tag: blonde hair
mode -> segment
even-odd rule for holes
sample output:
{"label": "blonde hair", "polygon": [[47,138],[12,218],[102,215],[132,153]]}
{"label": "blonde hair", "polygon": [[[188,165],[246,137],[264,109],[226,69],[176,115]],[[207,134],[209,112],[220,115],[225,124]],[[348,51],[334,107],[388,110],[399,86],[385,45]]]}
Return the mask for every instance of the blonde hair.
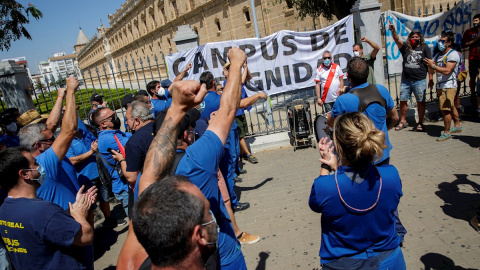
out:
{"label": "blonde hair", "polygon": [[362,113],[358,112],[353,112],[344,114],[336,118],[334,125],[334,142],[335,148],[343,164],[358,169],[381,158],[383,153],[383,149],[388,148],[385,144],[385,134],[381,131],[376,129],[374,125],[370,119]]}

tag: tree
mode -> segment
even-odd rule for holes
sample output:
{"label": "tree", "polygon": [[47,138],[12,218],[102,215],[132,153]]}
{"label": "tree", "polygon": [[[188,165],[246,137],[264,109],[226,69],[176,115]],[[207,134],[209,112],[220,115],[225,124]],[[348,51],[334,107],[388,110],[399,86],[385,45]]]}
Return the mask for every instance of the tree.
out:
{"label": "tree", "polygon": [[332,20],[334,16],[339,20],[351,14],[350,10],[355,2],[355,0],[276,0],[277,3],[285,1],[287,5],[287,7],[296,9],[298,13],[298,17],[303,20],[308,16],[312,17],[315,28],[316,27],[316,23],[319,19],[322,16],[328,20]]}
{"label": "tree", "polygon": [[40,10],[36,9],[34,5],[30,4],[26,8],[15,0],[1,0],[0,7],[0,51],[9,50],[12,41],[15,41],[23,37],[24,37],[30,40],[32,39],[29,33],[25,27],[26,24],[30,23],[30,15],[37,20],[44,16]]}

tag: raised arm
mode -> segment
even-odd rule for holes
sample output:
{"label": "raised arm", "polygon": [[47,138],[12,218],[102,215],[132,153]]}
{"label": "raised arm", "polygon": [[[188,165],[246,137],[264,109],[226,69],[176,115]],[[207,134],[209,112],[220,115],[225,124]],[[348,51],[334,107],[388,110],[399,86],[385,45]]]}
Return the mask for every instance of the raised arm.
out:
{"label": "raised arm", "polygon": [[190,62],[182,72],[181,72],[175,77],[174,82],[177,81],[182,81],[186,74],[188,70],[192,67],[192,63]]}
{"label": "raised arm", "polygon": [[241,99],[240,103],[239,108],[246,108],[252,105],[260,99],[267,99],[268,97],[265,93],[261,92],[252,96],[242,99]]}
{"label": "raised arm", "polygon": [[396,30],[394,26],[391,22],[390,20],[389,23],[389,29],[392,33],[392,37],[400,50],[403,46],[403,42],[399,39],[398,33],[397,35]]}
{"label": "raised arm", "polygon": [[65,88],[59,88],[57,91],[57,99],[50,113],[46,123],[47,129],[54,133],[60,124],[61,112],[63,105],[63,100],[65,96],[66,90]]}
{"label": "raised arm", "polygon": [[252,77],[250,72],[248,68],[247,62],[246,61],[243,65],[244,71],[243,69],[242,77],[242,81],[241,79],[242,85],[246,83],[247,81],[251,80]]}
{"label": "raised arm", "polygon": [[60,160],[63,160],[72,142],[75,135],[78,123],[77,118],[76,106],[75,99],[75,93],[78,88],[79,84],[77,78],[71,76],[66,79],[67,85],[67,89],[65,94],[66,98],[66,106],[64,116],[62,122],[62,128],[60,133],[52,145],[52,148]]}
{"label": "raised arm", "polygon": [[373,51],[371,53],[371,58],[374,59],[376,58],[376,56],[380,49],[380,46],[374,42],[370,40],[366,37],[362,37],[361,40],[363,42],[365,42],[370,45],[373,49]]}
{"label": "raised arm", "polygon": [[240,103],[241,93],[241,70],[242,66],[246,60],[246,55],[243,51],[236,47],[233,47],[228,53],[230,64],[228,79],[223,91],[220,102],[220,106],[217,115],[222,117],[216,117],[210,121],[208,129],[216,134],[225,146],[226,141]]}

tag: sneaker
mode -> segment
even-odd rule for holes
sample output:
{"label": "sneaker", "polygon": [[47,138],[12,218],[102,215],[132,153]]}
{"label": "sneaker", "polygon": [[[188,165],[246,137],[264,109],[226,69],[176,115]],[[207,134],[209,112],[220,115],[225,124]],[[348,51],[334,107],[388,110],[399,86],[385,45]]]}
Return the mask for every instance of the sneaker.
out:
{"label": "sneaker", "polygon": [[237,173],[240,174],[245,174],[248,172],[244,169],[242,169]]}
{"label": "sneaker", "polygon": [[236,207],[232,207],[233,211],[236,212],[245,210],[249,208],[250,206],[251,205],[247,202],[244,203],[238,202],[238,205]]}
{"label": "sneaker", "polygon": [[439,138],[438,137],[436,141],[444,141],[451,138],[451,134],[443,133],[442,134]]}
{"label": "sneaker", "polygon": [[240,243],[247,244],[252,244],[256,243],[260,241],[260,237],[255,235],[252,235],[246,232],[242,232],[237,238]]}
{"label": "sneaker", "polygon": [[462,132],[462,128],[461,126],[459,127],[452,127],[450,130],[451,135],[453,133],[458,133]]}
{"label": "sneaker", "polygon": [[112,217],[109,218],[104,220],[106,221],[103,222],[103,227],[110,228],[114,228],[118,226],[122,226],[127,224],[127,222],[126,221],[122,219],[118,219],[118,220]]}
{"label": "sneaker", "polygon": [[249,155],[248,157],[247,155],[247,161],[248,161],[253,164],[259,163],[258,162],[257,158],[253,155]]}
{"label": "sneaker", "polygon": [[480,225],[479,218],[476,214],[470,221],[470,225],[478,232],[480,233]]}
{"label": "sneaker", "polygon": [[240,183],[243,182],[243,179],[237,176],[237,177],[234,178],[234,182],[236,183]]}

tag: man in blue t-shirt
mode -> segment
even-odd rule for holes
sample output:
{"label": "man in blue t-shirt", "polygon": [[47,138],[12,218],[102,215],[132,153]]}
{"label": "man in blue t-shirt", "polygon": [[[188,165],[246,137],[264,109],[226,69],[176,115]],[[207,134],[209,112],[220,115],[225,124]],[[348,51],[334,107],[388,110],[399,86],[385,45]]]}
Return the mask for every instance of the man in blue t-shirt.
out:
{"label": "man in blue t-shirt", "polygon": [[[231,64],[230,79],[225,88],[220,103],[220,107],[217,114],[222,115],[211,120],[208,128],[204,135],[192,145],[188,147],[191,126],[183,132],[179,133],[182,120],[190,109],[200,104],[206,93],[206,85],[193,81],[176,82],[172,85],[173,99],[172,105],[166,113],[165,119],[152,143],[145,161],[144,170],[140,179],[139,188],[139,194],[151,184],[156,182],[169,173],[168,168],[173,164],[175,149],[184,149],[185,153],[178,164],[176,174],[186,175],[203,193],[210,203],[210,209],[215,216],[220,228],[218,243],[221,267],[223,269],[246,269],[245,261],[238,242],[236,238],[218,187],[217,171],[224,147],[240,101],[240,91],[236,91],[240,84],[241,68],[246,59],[246,54],[238,48],[232,48],[228,54]],[[119,258],[118,265],[136,265],[138,261],[142,262],[145,258],[145,252],[137,252],[142,249],[134,235],[133,230],[130,230]]]}
{"label": "man in blue t-shirt", "polygon": [[0,152],[0,175],[2,175],[2,188],[9,194],[0,208],[0,234],[7,249],[14,269],[93,269],[93,251],[90,257],[85,257],[85,250],[91,248],[94,232],[93,228],[87,221],[88,209],[95,200],[96,192],[94,187],[83,194],[83,186],[76,195],[76,199],[69,204],[69,214],[54,203],[37,198],[37,191],[45,182],[46,177],[44,168],[35,159],[26,147],[7,148]]}
{"label": "man in blue t-shirt", "polygon": [[[75,101],[75,92],[78,88],[78,80],[72,76],[67,79],[67,89],[59,89],[57,99],[53,108],[51,111],[46,123],[40,123],[30,124],[22,128],[19,133],[20,141],[20,146],[30,147],[32,154],[45,170],[46,174],[46,181],[38,188],[37,193],[38,197],[44,200],[53,202],[66,210],[69,203],[75,202],[75,195],[80,187],[74,167],[66,156],[66,154],[74,138],[78,122]],[[66,102],[65,111],[62,122],[62,128],[60,133],[56,139],[54,133],[60,123],[61,113],[64,97],[66,97]]]}
{"label": "man in blue t-shirt", "polygon": [[[384,132],[386,137],[385,143],[389,148],[384,149],[382,157],[377,161],[375,165],[380,166],[384,164],[389,164],[390,160],[390,152],[392,146],[389,140],[388,131],[395,126],[399,119],[398,113],[390,94],[384,86],[377,84],[375,86],[381,96],[385,101],[385,108],[377,102],[371,103],[363,112],[374,124],[376,128]],[[362,89],[370,85],[367,81],[369,73],[369,67],[367,62],[365,59],[358,57],[354,57],[349,60],[347,68],[348,80],[351,86],[351,91],[355,89]],[[327,124],[332,128],[336,117],[344,113],[357,112],[359,109],[360,100],[358,96],[349,92],[338,97],[329,116],[328,115]],[[396,224],[396,228],[399,235],[403,238],[407,231],[402,224],[399,219],[397,210],[395,210]],[[369,89],[364,91],[373,91],[376,89]]]}
{"label": "man in blue t-shirt", "polygon": [[[115,112],[107,108],[102,108],[97,110],[93,113],[92,117],[99,131],[98,138],[98,153],[101,154],[102,159],[111,179],[112,185],[112,191],[117,200],[121,201],[127,216],[129,216],[129,197],[131,191],[125,178],[120,176],[117,170],[118,163],[112,156],[114,153],[108,150],[114,150],[118,152],[122,152],[126,143],[132,134],[120,131],[121,123]],[[125,162],[125,159],[121,159],[120,163]]]}
{"label": "man in blue t-shirt", "polygon": [[91,125],[94,125],[94,122],[92,116],[93,112],[98,109],[102,108],[106,108],[108,104],[107,103],[107,102],[103,100],[104,96],[97,93],[93,93],[90,99],[91,103],[91,109],[88,114],[88,120]]}
{"label": "man in blue t-shirt", "polygon": [[[384,132],[386,136],[386,144],[388,148],[384,150],[383,155],[377,163],[380,165],[389,163],[390,151],[392,148],[388,135],[388,130],[394,127],[398,120],[398,114],[394,102],[387,89],[383,85],[376,84],[379,93],[385,101],[386,106],[384,107],[380,104],[376,102],[369,105],[364,111],[367,116],[374,124],[376,128]],[[351,90],[356,89],[361,89],[366,88],[369,84],[367,80],[369,72],[369,67],[367,61],[359,57],[350,58],[347,69],[348,79],[351,86]],[[357,112],[360,102],[360,98],[356,95],[349,92],[338,97],[329,116],[328,115],[327,124],[331,127],[333,127],[335,118],[342,114],[352,112]]]}

